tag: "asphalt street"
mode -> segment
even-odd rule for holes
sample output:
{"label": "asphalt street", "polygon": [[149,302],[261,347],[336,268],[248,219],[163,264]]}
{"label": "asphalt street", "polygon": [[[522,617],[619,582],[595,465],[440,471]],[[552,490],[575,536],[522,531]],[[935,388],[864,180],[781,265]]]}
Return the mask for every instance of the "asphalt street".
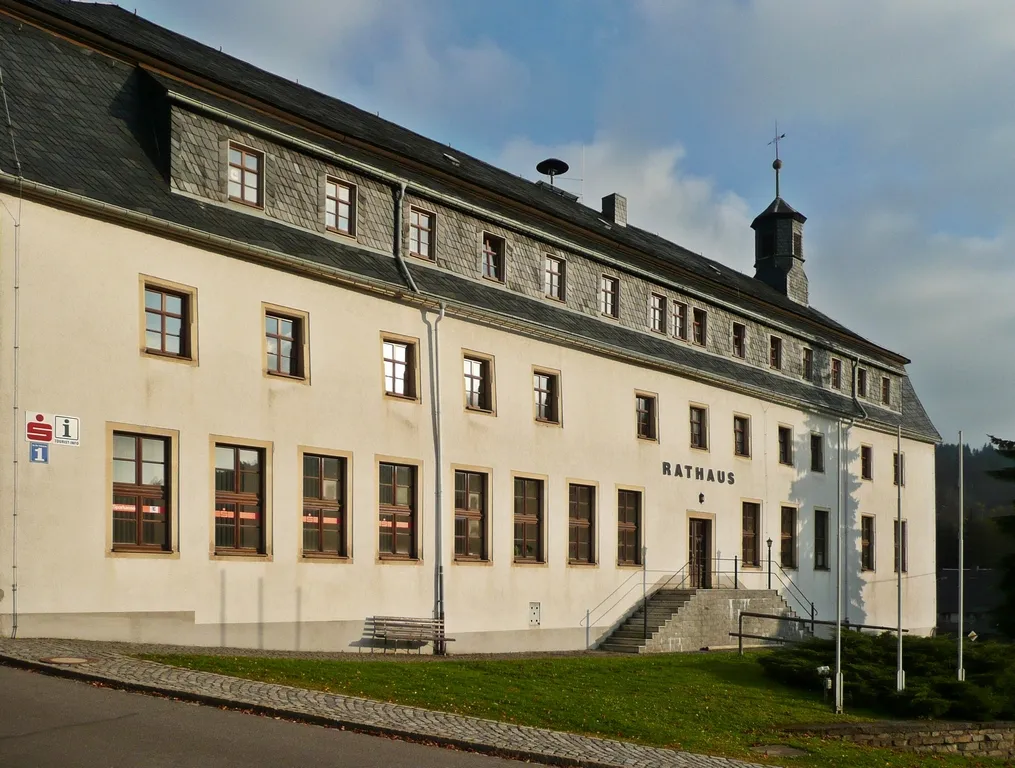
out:
{"label": "asphalt street", "polygon": [[8,667],[0,666],[0,765],[4,768],[77,768],[165,768],[169,766],[200,766],[204,768],[258,768],[262,766],[324,766],[374,768],[515,768],[522,763],[258,716],[110,689]]}

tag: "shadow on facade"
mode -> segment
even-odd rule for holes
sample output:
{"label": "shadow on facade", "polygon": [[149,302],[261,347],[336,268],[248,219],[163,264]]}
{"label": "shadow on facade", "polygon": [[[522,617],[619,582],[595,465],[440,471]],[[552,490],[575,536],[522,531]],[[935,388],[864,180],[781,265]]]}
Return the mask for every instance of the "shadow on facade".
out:
{"label": "shadow on facade", "polygon": [[[843,592],[843,621],[855,624],[866,622],[868,615],[863,594],[860,554],[860,514],[858,494],[862,482],[853,469],[859,467],[860,445],[846,425],[842,428],[843,448],[840,452],[837,422],[831,419],[809,415],[802,433],[794,436],[794,463],[797,475],[791,487],[787,506],[796,507],[798,539],[796,569],[792,570],[784,566],[786,574],[806,597],[815,604],[818,619],[834,620],[836,612],[837,529],[841,507],[843,562],[842,588]],[[823,461],[815,461],[812,449],[812,435],[819,436]],[[827,513],[828,522],[823,541],[819,534],[817,518],[822,511]],[[774,509],[774,523],[769,528],[782,534],[782,511]],[[781,562],[781,540],[773,543],[773,559],[777,564]],[[802,612],[798,600],[787,600],[798,614]],[[837,481],[837,471],[841,472],[841,487]]]}

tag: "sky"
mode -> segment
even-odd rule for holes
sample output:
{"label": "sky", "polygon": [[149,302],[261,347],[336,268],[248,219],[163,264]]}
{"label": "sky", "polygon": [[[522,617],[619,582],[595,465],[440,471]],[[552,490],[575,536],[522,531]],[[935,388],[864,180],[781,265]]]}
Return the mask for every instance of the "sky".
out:
{"label": "sky", "polygon": [[909,370],[918,393],[946,442],[956,442],[960,428],[972,446],[982,445],[990,433],[1015,439],[1015,108],[1010,80],[1015,68],[1015,2],[1000,0],[583,0],[120,0],[140,15],[264,68],[327,93],[527,178],[536,179],[535,163],[552,155],[572,165],[563,183],[595,208],[602,196],[617,191],[629,200],[629,221],[749,274],[754,273],[752,220],[774,197],[771,141],[777,120],[782,141],[782,197],[808,217],[804,235],[811,304],[861,335],[912,360]]}

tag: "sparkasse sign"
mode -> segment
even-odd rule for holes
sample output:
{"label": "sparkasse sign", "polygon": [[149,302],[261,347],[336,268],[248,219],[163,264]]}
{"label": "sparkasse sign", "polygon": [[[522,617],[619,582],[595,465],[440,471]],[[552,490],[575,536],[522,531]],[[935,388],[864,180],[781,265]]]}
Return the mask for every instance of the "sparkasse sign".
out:
{"label": "sparkasse sign", "polygon": [[30,442],[72,446],[76,447],[80,446],[80,421],[77,417],[30,411],[26,411],[25,439]]}

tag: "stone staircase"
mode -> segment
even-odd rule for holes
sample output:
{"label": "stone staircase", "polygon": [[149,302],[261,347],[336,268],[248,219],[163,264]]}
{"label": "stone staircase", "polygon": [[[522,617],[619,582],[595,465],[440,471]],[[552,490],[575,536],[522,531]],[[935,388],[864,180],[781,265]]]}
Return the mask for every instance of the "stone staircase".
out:
{"label": "stone staircase", "polygon": [[[599,650],[628,653],[653,653],[683,651],[696,651],[707,648],[736,646],[737,639],[729,634],[737,631],[740,612],[747,611],[784,616],[797,616],[776,590],[686,589],[660,589],[649,598],[647,608],[648,639],[645,639],[645,610],[640,606],[597,646]],[[811,633],[802,625],[768,619],[745,617],[743,633],[799,641]],[[763,640],[745,639],[744,644],[754,646],[765,644]]]}

